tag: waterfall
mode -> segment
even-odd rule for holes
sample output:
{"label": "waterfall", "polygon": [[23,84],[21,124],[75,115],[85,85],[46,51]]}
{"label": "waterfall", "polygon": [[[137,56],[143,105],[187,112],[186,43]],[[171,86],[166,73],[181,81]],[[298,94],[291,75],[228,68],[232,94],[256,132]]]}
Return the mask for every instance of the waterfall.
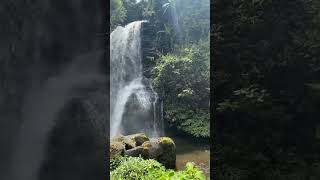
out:
{"label": "waterfall", "polygon": [[123,27],[117,27],[110,35],[111,50],[110,55],[111,60],[110,79],[110,97],[111,127],[110,131],[111,137],[121,134],[127,134],[131,133],[144,132],[150,136],[157,136],[161,135],[161,120],[157,114],[161,113],[157,110],[158,102],[158,96],[152,87],[150,80],[143,76],[142,56],[141,49],[141,25],[147,21],[135,21]]}

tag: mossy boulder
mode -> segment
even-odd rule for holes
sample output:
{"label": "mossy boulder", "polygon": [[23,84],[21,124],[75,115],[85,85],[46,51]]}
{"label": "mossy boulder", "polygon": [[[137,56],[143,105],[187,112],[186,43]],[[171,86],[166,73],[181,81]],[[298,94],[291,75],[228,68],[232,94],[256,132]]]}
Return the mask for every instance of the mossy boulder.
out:
{"label": "mossy boulder", "polygon": [[174,142],[171,138],[167,137],[154,138],[150,139],[143,133],[138,133],[140,134],[136,134],[125,136],[116,136],[111,139],[110,148],[110,158],[112,159],[118,155],[122,156],[125,155],[134,157],[138,157],[140,156],[146,159],[154,159],[163,164],[167,168],[174,169],[176,164],[176,147]]}
{"label": "mossy boulder", "polygon": [[124,144],[126,150],[127,149],[131,149],[135,147],[136,147],[136,143],[134,139],[128,138],[127,136],[119,135],[120,136],[116,136],[111,139],[111,144],[115,142],[119,142]]}
{"label": "mossy boulder", "polygon": [[141,146],[140,146],[133,148],[125,151],[124,154],[124,155],[133,157],[137,157],[142,156],[140,157],[146,158],[148,157],[147,153],[148,152],[143,150],[145,149]]}
{"label": "mossy boulder", "polygon": [[163,150],[160,145],[160,142],[158,138],[153,138],[155,139],[150,139],[150,141],[144,143],[142,146],[145,147],[145,151],[147,152],[148,156],[148,158],[153,159],[159,159],[159,157],[163,154]]}
{"label": "mossy boulder", "polygon": [[114,159],[112,158],[119,156],[123,156],[125,151],[125,144],[121,142],[112,142],[110,145],[110,159]]}
{"label": "mossy boulder", "polygon": [[125,144],[125,150],[128,150],[134,148],[138,146],[140,146],[145,142],[149,140],[149,138],[143,133],[139,133],[137,134],[136,134],[125,136],[122,135],[116,136],[111,139],[111,143],[114,142],[120,142]]}
{"label": "mossy boulder", "polygon": [[160,139],[160,143],[164,145],[174,145],[174,142],[171,138],[167,137],[160,137],[162,138],[158,138]]}
{"label": "mossy boulder", "polygon": [[139,134],[135,134],[127,136],[128,138],[134,141],[135,141],[135,145],[137,146],[141,146],[144,142],[149,141],[149,138],[145,135],[147,134],[141,133],[137,133]]}
{"label": "mossy boulder", "polygon": [[145,147],[148,147],[148,158],[152,159],[156,159],[157,161],[161,163],[167,168],[174,169],[176,165],[176,147],[173,140],[171,138],[165,137],[161,137],[161,138],[150,139],[150,145],[144,144]]}

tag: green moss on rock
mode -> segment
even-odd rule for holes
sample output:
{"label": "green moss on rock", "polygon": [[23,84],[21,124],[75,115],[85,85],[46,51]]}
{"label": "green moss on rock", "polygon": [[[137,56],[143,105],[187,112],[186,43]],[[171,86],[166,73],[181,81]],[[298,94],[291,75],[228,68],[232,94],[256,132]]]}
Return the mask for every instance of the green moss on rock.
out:
{"label": "green moss on rock", "polygon": [[144,142],[149,141],[149,138],[145,135],[147,134],[142,133],[138,133],[138,134],[129,135],[128,138],[129,138],[134,141],[135,141],[135,145],[137,146],[141,146]]}
{"label": "green moss on rock", "polygon": [[160,139],[160,143],[165,145],[168,144],[174,144],[174,142],[171,138],[167,137],[161,137]]}
{"label": "green moss on rock", "polygon": [[175,169],[176,159],[175,144],[172,139],[168,137],[154,138],[149,139],[144,133],[135,134],[126,136],[118,136],[111,139],[110,148],[110,158],[112,159],[113,157],[126,155],[129,156],[133,156],[137,157],[140,156],[146,159],[154,159],[158,161],[163,164],[167,168]]}
{"label": "green moss on rock", "polygon": [[135,147],[136,147],[136,140],[134,138],[130,138],[129,136],[118,135],[120,136],[116,136],[112,138],[111,139],[111,143],[115,142],[119,142],[124,144],[125,146],[125,148],[126,150],[131,149]]}
{"label": "green moss on rock", "polygon": [[123,156],[124,154],[125,144],[121,142],[112,142],[110,145],[110,159],[112,159],[117,156]]}

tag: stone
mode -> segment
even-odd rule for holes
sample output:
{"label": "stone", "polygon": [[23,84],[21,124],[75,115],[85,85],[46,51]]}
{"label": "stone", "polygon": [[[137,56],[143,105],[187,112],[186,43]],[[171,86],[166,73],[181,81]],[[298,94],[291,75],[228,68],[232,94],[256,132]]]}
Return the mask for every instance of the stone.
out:
{"label": "stone", "polygon": [[124,155],[134,157],[138,157],[140,156],[144,158],[147,158],[146,150],[145,152],[144,149],[142,146],[138,146],[138,147],[133,148],[125,151]]}
{"label": "stone", "polygon": [[110,159],[112,159],[117,156],[123,156],[124,154],[125,148],[125,144],[121,142],[112,142],[110,145]]}
{"label": "stone", "polygon": [[162,137],[160,138],[159,139],[160,143],[160,147],[161,147],[163,153],[157,160],[161,163],[167,168],[174,169],[176,165],[176,147],[174,142],[171,138],[167,137]]}
{"label": "stone", "polygon": [[125,146],[125,148],[126,150],[131,149],[135,147],[136,147],[136,141],[133,139],[127,136],[119,135],[120,136],[116,136],[111,139],[111,143],[114,142],[120,142],[124,144]]}
{"label": "stone", "polygon": [[154,159],[161,163],[162,164],[167,168],[174,169],[176,165],[176,148],[174,143],[172,139],[167,137],[160,137],[162,138],[149,139],[151,140],[144,143],[143,144],[144,150],[148,156],[149,159]]}
{"label": "stone", "polygon": [[135,141],[135,145],[137,146],[141,146],[144,142],[149,141],[149,138],[145,135],[147,134],[141,133],[137,133],[139,134],[135,134],[127,136],[129,139],[130,137],[130,139]]}
{"label": "stone", "polygon": [[143,146],[145,147],[149,147],[147,148],[146,149],[148,155],[148,158],[152,159],[156,159],[157,160],[163,153],[163,149],[161,148],[159,139],[155,138],[154,139],[150,139],[150,141],[144,143]]}
{"label": "stone", "polygon": [[171,169],[175,169],[176,163],[176,147],[174,142],[171,138],[167,137],[154,138],[150,139],[143,133],[136,134],[125,136],[120,135],[112,138],[110,144],[110,160],[117,156],[122,156],[126,155],[127,156],[138,157],[140,156],[145,159],[154,159],[161,163],[167,168]]}

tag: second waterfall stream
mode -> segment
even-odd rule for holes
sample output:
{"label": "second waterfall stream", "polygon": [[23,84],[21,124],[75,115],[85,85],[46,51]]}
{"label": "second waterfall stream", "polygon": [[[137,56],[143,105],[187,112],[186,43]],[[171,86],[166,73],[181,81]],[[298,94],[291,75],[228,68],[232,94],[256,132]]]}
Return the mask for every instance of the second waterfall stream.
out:
{"label": "second waterfall stream", "polygon": [[143,76],[143,65],[141,45],[141,32],[142,24],[147,23],[146,21],[135,21],[123,27],[118,26],[110,35],[110,57],[111,61],[110,66],[111,66],[110,73],[110,111],[111,115],[110,126],[110,133],[111,137],[121,134],[125,135],[128,134],[143,132],[150,136],[156,137],[163,134],[163,122],[161,108],[158,95],[154,90],[149,79]]}

